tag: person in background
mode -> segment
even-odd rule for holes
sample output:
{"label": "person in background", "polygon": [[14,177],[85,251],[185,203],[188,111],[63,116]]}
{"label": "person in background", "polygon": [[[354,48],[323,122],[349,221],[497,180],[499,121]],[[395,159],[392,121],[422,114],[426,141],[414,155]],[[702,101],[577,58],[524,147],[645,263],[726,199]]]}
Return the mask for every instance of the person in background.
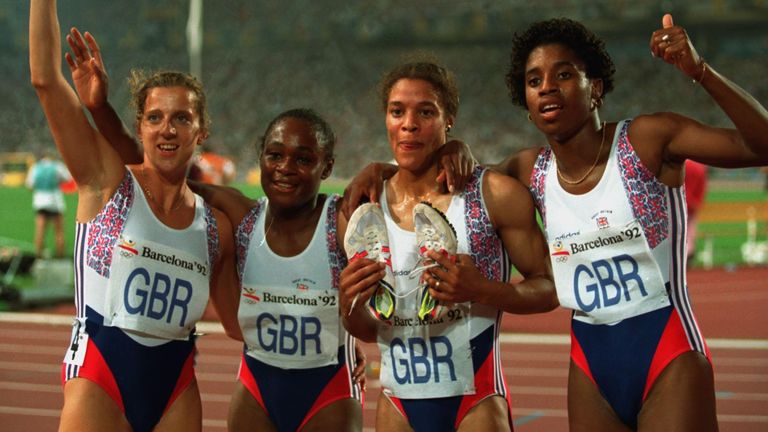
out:
{"label": "person in background", "polygon": [[236,173],[236,167],[232,159],[213,152],[208,144],[203,144],[200,153],[190,168],[189,176],[190,180],[216,185],[228,185],[235,179]]}
{"label": "person in background", "polygon": [[687,212],[687,257],[689,264],[696,254],[696,247],[698,220],[699,212],[704,203],[707,188],[708,178],[707,166],[694,160],[688,159],[685,164],[685,178],[684,182]]}
{"label": "person in background", "polygon": [[63,257],[65,245],[63,230],[63,214],[66,209],[62,188],[63,184],[71,181],[71,176],[65,165],[59,160],[55,158],[51,152],[45,151],[43,155],[30,169],[26,178],[26,186],[33,191],[33,200],[32,205],[35,212],[35,226],[34,241],[36,257],[41,258],[44,254],[44,246],[46,233],[48,226],[52,225],[54,231],[55,257],[59,258]]}

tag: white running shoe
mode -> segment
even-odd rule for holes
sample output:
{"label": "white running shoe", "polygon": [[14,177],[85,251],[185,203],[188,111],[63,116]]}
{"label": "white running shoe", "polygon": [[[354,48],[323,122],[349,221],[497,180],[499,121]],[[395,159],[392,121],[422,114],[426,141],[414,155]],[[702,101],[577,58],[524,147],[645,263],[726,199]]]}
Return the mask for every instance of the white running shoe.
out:
{"label": "white running shoe", "polygon": [[[457,251],[457,242],[455,230],[449,222],[444,214],[425,201],[416,205],[413,210],[413,218],[420,258],[420,262],[411,274],[415,275],[427,269],[438,265],[426,256],[427,250],[436,250],[454,261]],[[418,315],[419,319],[424,320],[426,316],[434,320],[438,318],[449,308],[433,298],[429,293],[428,287],[425,283],[421,288]]]}
{"label": "white running shoe", "polygon": [[392,268],[390,249],[386,226],[383,212],[379,206],[371,203],[364,203],[356,209],[349,220],[344,239],[344,245],[349,262],[361,258],[365,258],[375,261],[386,263],[386,275],[379,283],[379,287],[369,300],[367,305],[370,312],[375,318],[386,321],[392,317],[395,307],[395,280]]}

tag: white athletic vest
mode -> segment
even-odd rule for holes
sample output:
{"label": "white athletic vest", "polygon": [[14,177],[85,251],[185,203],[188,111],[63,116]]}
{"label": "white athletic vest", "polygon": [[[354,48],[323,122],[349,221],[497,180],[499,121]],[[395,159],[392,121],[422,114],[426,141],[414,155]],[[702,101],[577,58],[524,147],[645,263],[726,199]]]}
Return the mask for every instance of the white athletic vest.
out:
{"label": "white athletic vest", "polygon": [[111,251],[111,263],[108,270],[108,276],[104,282],[106,289],[102,307],[93,305],[104,318],[104,325],[118,327],[145,336],[182,340],[187,339],[205,310],[209,295],[209,287],[212,264],[209,257],[209,219],[202,197],[195,195],[195,216],[190,226],[179,230],[168,227],[158,220],[151,210],[137,181],[131,174],[132,180],[133,203]]}
{"label": "white athletic vest", "polygon": [[[389,393],[399,398],[410,399],[437,398],[475,393],[474,375],[470,339],[496,323],[498,311],[483,305],[466,303],[454,305],[435,322],[418,320],[419,274],[410,279],[410,271],[418,264],[418,253],[415,233],[401,228],[393,221],[387,205],[383,205],[389,240],[398,296],[391,326],[379,327],[378,341],[382,360],[381,375],[382,387]],[[465,198],[462,194],[453,196],[446,215],[456,231],[459,253],[469,254],[465,207]],[[385,187],[381,197],[381,203],[387,203]]]}
{"label": "white athletic vest", "polygon": [[[647,240],[645,231],[634,215],[627,199],[620,170],[617,161],[617,138],[621,129],[621,123],[613,140],[610,155],[602,178],[592,190],[582,195],[571,195],[560,186],[556,172],[557,162],[553,156],[545,175],[546,229],[558,297],[561,305],[575,310],[574,319],[595,324],[613,323],[667,306],[670,302],[665,287],[666,273],[661,270]],[[663,253],[668,248],[657,248],[656,253]]]}
{"label": "white athletic vest", "polygon": [[[247,355],[273,366],[288,369],[305,369],[337,364],[339,347],[345,344],[347,334],[339,319],[338,289],[334,281],[327,237],[336,233],[328,230],[328,214],[336,200],[328,197],[312,238],[306,249],[294,257],[282,257],[272,251],[265,240],[265,222],[268,202],[266,198],[261,199],[257,211],[249,213],[240,226],[254,225],[248,238],[245,259],[242,268],[242,287],[238,317],[246,345]],[[238,235],[238,243],[242,245],[242,239]]]}

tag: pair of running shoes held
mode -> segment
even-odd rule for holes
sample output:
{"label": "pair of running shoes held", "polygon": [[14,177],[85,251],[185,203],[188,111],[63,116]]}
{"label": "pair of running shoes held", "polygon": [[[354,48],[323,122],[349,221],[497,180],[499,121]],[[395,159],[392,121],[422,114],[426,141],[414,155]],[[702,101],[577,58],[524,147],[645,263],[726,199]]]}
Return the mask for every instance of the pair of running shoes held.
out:
{"label": "pair of running shoes held", "polygon": [[[415,289],[402,293],[397,291],[392,266],[390,249],[384,215],[380,206],[370,203],[361,204],[351,216],[345,233],[344,244],[350,262],[360,258],[365,258],[386,264],[385,275],[366,305],[370,313],[377,319],[388,321],[393,315],[397,299],[407,297],[418,289],[419,303],[418,316],[420,320],[431,319],[438,319],[448,307],[434,299],[429,293],[428,285],[420,276],[428,269],[439,265],[425,255],[430,250],[434,250],[453,259],[457,252],[457,242],[455,230],[442,212],[436,209],[426,202],[422,202],[413,207],[413,218],[418,250],[419,260],[415,267],[408,272],[409,279],[420,277],[421,281]],[[350,312],[354,307],[357,300],[357,295],[353,301]]]}

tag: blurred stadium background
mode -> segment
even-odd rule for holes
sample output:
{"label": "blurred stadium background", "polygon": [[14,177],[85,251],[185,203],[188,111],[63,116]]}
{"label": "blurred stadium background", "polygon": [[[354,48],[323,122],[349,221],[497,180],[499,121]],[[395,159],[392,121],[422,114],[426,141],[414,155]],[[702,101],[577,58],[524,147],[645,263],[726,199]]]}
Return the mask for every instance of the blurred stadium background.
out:
{"label": "blurred stadium background", "polygon": [[[701,88],[649,54],[649,34],[660,26],[662,14],[669,11],[688,31],[701,55],[716,68],[751,93],[764,104],[768,104],[768,66],[768,0],[635,0],[571,0],[507,1],[387,0],[346,2],[330,0],[261,1],[247,0],[140,0],[109,2],[90,0],[61,0],[58,8],[63,31],[73,26],[92,32],[100,43],[111,80],[110,99],[127,122],[132,122],[126,79],[131,68],[197,70],[206,87],[213,121],[210,148],[237,161],[238,185],[243,185],[256,160],[255,145],[269,120],[281,111],[295,107],[312,107],[329,120],[339,136],[333,191],[368,161],[388,159],[389,153],[376,87],[382,73],[408,56],[429,53],[457,74],[462,102],[452,136],[470,143],[480,161],[496,162],[518,148],[543,143],[541,136],[527,120],[523,111],[510,103],[503,77],[507,69],[511,35],[535,20],[564,16],[580,20],[606,40],[617,67],[616,87],[602,109],[604,118],[615,120],[653,111],[676,111],[713,124],[726,126],[731,124]],[[1,58],[0,153],[27,152],[35,154],[53,145],[41,110],[29,81],[27,50],[28,1],[0,0]],[[731,220],[703,217],[702,235],[715,239],[715,265],[737,265],[743,262],[738,251],[748,232],[748,209],[752,207],[758,241],[765,238],[766,201],[765,174],[756,169],[722,170],[711,170],[709,202],[738,202],[742,207],[725,209]],[[28,191],[16,188],[0,188],[0,238],[31,241],[32,213]],[[201,4],[202,20],[193,28],[200,41],[199,58],[190,62],[188,35],[191,5]],[[69,196],[69,221],[73,220],[74,196]]]}
{"label": "blurred stadium background", "polygon": [[[603,109],[605,119],[618,119],[652,111],[674,110],[714,124],[730,124],[702,90],[648,53],[650,33],[660,26],[662,13],[672,12],[676,22],[686,27],[700,53],[714,66],[764,103],[768,102],[767,58],[768,50],[768,0],[635,0],[542,0],[468,1],[426,0],[415,2],[400,0],[355,1],[299,0],[281,2],[245,0],[203,0],[201,75],[208,92],[214,124],[210,141],[214,149],[235,158],[243,175],[255,160],[254,145],[270,118],[285,109],[300,106],[312,107],[330,120],[340,139],[336,176],[348,177],[369,160],[387,158],[389,153],[375,87],[382,72],[414,52],[430,52],[456,73],[461,91],[461,106],[453,135],[471,144],[479,160],[496,161],[520,147],[541,143],[541,136],[528,124],[523,111],[510,103],[504,81],[511,35],[533,21],[558,16],[576,18],[607,39],[607,46],[617,65],[616,90],[609,95]],[[72,26],[92,32],[100,42],[111,79],[111,100],[127,121],[131,120],[126,81],[130,68],[190,70],[186,33],[191,0],[139,0],[108,2],[89,0],[59,1],[60,19],[64,31]],[[0,26],[6,36],[0,40],[2,77],[0,113],[1,151],[34,151],[51,143],[45,120],[29,82],[27,51],[28,1],[0,0]]]}

